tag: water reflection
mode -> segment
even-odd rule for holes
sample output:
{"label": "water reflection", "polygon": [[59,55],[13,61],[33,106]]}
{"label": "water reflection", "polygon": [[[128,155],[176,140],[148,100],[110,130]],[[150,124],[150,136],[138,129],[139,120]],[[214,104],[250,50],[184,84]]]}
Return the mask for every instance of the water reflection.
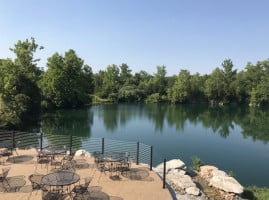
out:
{"label": "water reflection", "polygon": [[245,138],[250,137],[255,141],[259,140],[265,143],[269,142],[269,136],[268,132],[269,128],[269,108],[251,108],[247,106],[235,106],[213,107],[206,105],[197,104],[191,105],[167,105],[163,104],[135,105],[122,104],[120,105],[105,105],[92,107],[89,111],[88,109],[80,110],[60,110],[53,113],[49,113],[43,114],[41,122],[41,128],[44,134],[54,134],[73,135],[85,137],[91,137],[91,127],[93,124],[94,115],[98,116],[99,119],[103,121],[103,124],[106,130],[111,133],[115,132],[120,126],[124,126],[135,119],[144,119],[153,124],[155,128],[155,132],[163,133],[165,122],[171,127],[175,127],[176,131],[184,131],[187,121],[194,125],[201,123],[203,127],[208,129],[224,138],[228,137],[231,130],[233,130],[235,125],[241,126],[242,134]]}
{"label": "water reflection", "polygon": [[53,113],[47,113],[42,116],[41,125],[41,131],[47,135],[74,135],[84,137],[90,137],[91,135],[91,127],[93,123],[93,113],[88,111],[87,109],[83,110],[59,110]]}
{"label": "water reflection", "polygon": [[233,123],[238,109],[230,107],[224,107],[218,108],[220,107],[212,108],[209,107],[208,109],[201,112],[200,120],[205,128],[209,128],[211,129],[213,133],[219,133],[220,136],[224,138],[228,137],[230,130],[234,128],[234,124]]}
{"label": "water reflection", "polygon": [[259,109],[249,108],[247,112],[243,114],[246,116],[240,119],[239,117],[237,122],[241,127],[243,131],[242,132],[242,133],[245,138],[247,137],[251,137],[254,141],[258,140],[262,141],[266,144],[269,140],[269,132],[268,134],[269,126],[269,112],[268,108]]}
{"label": "water reflection", "polygon": [[163,133],[165,122],[171,127],[175,127],[176,131],[184,131],[187,121],[194,125],[201,123],[204,128],[211,129],[212,133],[216,133],[225,138],[229,137],[230,131],[234,129],[235,125],[239,125],[242,129],[242,133],[244,137],[252,137],[253,140],[260,140],[266,143],[269,141],[269,134],[267,133],[269,129],[269,110],[265,108],[250,108],[247,106],[235,106],[213,107],[205,104],[203,105],[199,104],[189,105],[167,105],[163,104],[135,105],[127,105],[125,104],[121,105],[107,105],[94,107],[90,110],[102,120],[106,130],[112,133],[117,130],[120,126],[124,126],[131,121],[137,118],[146,120],[154,125],[156,133],[160,132]]}

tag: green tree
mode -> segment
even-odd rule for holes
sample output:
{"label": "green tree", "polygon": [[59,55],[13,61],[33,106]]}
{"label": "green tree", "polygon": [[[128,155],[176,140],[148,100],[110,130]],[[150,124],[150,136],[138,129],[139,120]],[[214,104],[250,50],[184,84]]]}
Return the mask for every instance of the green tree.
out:
{"label": "green tree", "polygon": [[93,74],[93,78],[94,90],[94,94],[101,97],[101,98],[105,97],[105,95],[103,89],[103,84],[104,76],[105,72],[103,70],[99,70],[99,72],[95,74]]}
{"label": "green tree", "polygon": [[143,71],[138,72],[140,73],[135,73],[134,77],[133,78],[134,80],[133,81],[134,85],[138,85],[138,89],[142,91],[143,91],[143,93],[147,96],[149,93],[150,95],[150,90],[148,82],[149,82],[149,81],[152,77],[152,75],[151,75],[145,71],[141,70]]}
{"label": "green tree", "polygon": [[157,66],[157,72],[153,77],[151,76],[147,81],[143,81],[143,86],[145,89],[147,97],[146,102],[150,102],[154,103],[162,101],[165,101],[167,97],[166,91],[167,89],[167,80],[165,76],[166,76],[166,67],[164,66]]}
{"label": "green tree", "polygon": [[145,100],[146,103],[159,103],[161,101],[161,97],[159,93],[154,93],[148,96],[147,97]]}
{"label": "green tree", "polygon": [[51,106],[59,108],[71,107],[75,107],[80,106],[87,104],[90,100],[89,95],[93,90],[92,81],[92,72],[90,67],[84,64],[83,60],[76,55],[75,51],[71,49],[65,53],[64,57],[56,53],[49,58],[47,63],[48,69],[43,75],[40,84],[42,91],[43,98],[44,102],[43,106]]}
{"label": "green tree", "polygon": [[218,103],[222,102],[224,94],[224,87],[223,72],[218,68],[216,68],[206,81],[205,84],[205,94],[209,101],[217,102]]}
{"label": "green tree", "polygon": [[223,64],[222,62],[223,72],[223,83],[224,89],[223,87],[224,92],[223,101],[224,103],[228,103],[235,99],[236,93],[235,83],[237,70],[233,70],[233,64],[231,60],[229,58],[228,60],[224,60]]}
{"label": "green tree", "polygon": [[254,65],[250,63],[247,63],[247,66],[245,68],[244,79],[246,83],[246,89],[249,95],[253,88],[256,88],[260,81],[263,74],[262,66],[258,65]]}
{"label": "green tree", "polygon": [[36,81],[39,79],[39,76],[41,72],[39,68],[37,66],[38,61],[40,61],[40,59],[36,59],[34,58],[34,54],[37,50],[41,50],[45,47],[37,45],[34,38],[33,37],[29,40],[27,39],[24,41],[19,40],[14,46],[14,48],[10,48],[10,49],[16,56],[15,60],[14,61],[17,66],[22,70],[25,76],[31,80]]}
{"label": "green tree", "polygon": [[245,90],[249,99],[249,104],[253,106],[255,106],[268,103],[268,97],[267,99],[268,94],[267,90],[268,86],[266,85],[268,85],[269,61],[267,60],[265,61],[260,61],[255,64],[257,65],[254,65],[250,63],[248,63],[245,69],[246,70],[243,75],[243,79],[244,85]]}
{"label": "green tree", "polygon": [[260,65],[254,65],[250,63],[247,63],[243,77],[244,88],[247,94],[248,100],[250,104],[255,105],[259,104],[257,100],[257,95],[256,97],[257,91],[256,92],[258,83],[259,84],[263,73],[262,68]]}
{"label": "green tree", "polygon": [[143,100],[144,98],[143,91],[139,90],[136,86],[123,86],[119,91],[118,97],[120,102],[138,102]]}
{"label": "green tree", "polygon": [[[114,94],[118,92],[120,85],[119,73],[119,69],[116,65],[112,64],[114,65],[109,65],[106,69],[105,73],[104,74],[103,84],[103,88],[105,96],[105,97],[109,97],[109,94],[112,98],[113,94]],[[114,100],[114,97],[113,98]]]}
{"label": "green tree", "polygon": [[0,127],[4,127],[9,126],[15,127],[21,124],[22,120],[23,114],[27,112],[29,105],[29,96],[19,92],[18,90],[18,86],[20,85],[20,79],[21,73],[16,65],[10,60],[6,60],[1,62],[0,69],[1,72],[0,77],[0,114],[1,112],[0,119]]}
{"label": "green tree", "polygon": [[82,70],[79,77],[80,77],[78,81],[78,99],[82,101],[83,105],[85,102],[85,104],[90,103],[89,94],[93,94],[94,92],[94,84],[92,68],[89,66],[85,64],[82,68]]}
{"label": "green tree", "polygon": [[128,65],[127,64],[124,64],[120,65],[120,67],[119,82],[121,86],[127,86],[132,84],[132,77],[131,70],[130,70]]}
{"label": "green tree", "polygon": [[157,66],[157,72],[154,76],[152,80],[152,85],[153,93],[159,93],[161,95],[166,95],[167,82],[166,75],[166,67],[164,66]]}
{"label": "green tree", "polygon": [[187,70],[181,70],[174,83],[173,87],[168,90],[168,99],[173,103],[183,103],[187,101],[189,96],[190,88],[191,88],[190,81],[191,76],[189,71]]}
{"label": "green tree", "polygon": [[268,104],[269,102],[269,60],[265,60],[267,61],[258,62],[256,65],[260,67],[258,68],[261,68],[263,72],[260,79],[259,83],[257,85],[257,89],[256,89],[258,101],[258,103],[263,104]]}
{"label": "green tree", "polygon": [[206,78],[205,76],[200,76],[200,75],[198,72],[190,77],[190,88],[188,94],[189,92],[189,100],[192,102],[198,102],[205,101],[204,91],[204,87]]}
{"label": "green tree", "polygon": [[247,86],[246,87],[246,82],[244,78],[245,75],[243,74],[246,73],[242,71],[238,73],[237,74],[235,80],[233,84],[233,87],[235,92],[234,97],[236,101],[241,103],[241,102],[243,103],[247,101],[248,100],[248,96],[246,88]]}
{"label": "green tree", "polygon": [[36,63],[40,60],[34,58],[34,54],[39,48],[39,50],[44,48],[38,46],[35,42],[35,38],[31,38],[31,40],[19,41],[14,45],[14,48],[9,49],[14,52],[16,56],[14,61],[10,60],[2,60],[0,66],[0,70],[1,72],[0,77],[0,112],[2,113],[0,118],[2,126],[10,126],[17,127],[24,122],[32,120],[38,118],[33,115],[39,113],[40,107],[40,92],[37,83],[41,72]]}

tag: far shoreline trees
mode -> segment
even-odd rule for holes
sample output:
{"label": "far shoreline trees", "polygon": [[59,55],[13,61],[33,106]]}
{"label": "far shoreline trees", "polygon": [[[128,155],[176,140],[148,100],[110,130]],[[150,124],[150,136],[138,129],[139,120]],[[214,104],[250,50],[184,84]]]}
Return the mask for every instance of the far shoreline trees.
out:
{"label": "far shoreline trees", "polygon": [[165,66],[156,66],[156,73],[152,75],[142,70],[134,74],[127,64],[123,63],[122,65],[118,66],[114,64],[107,66],[106,70],[101,70],[94,74],[91,67],[84,63],[83,59],[78,57],[75,51],[71,49],[65,52],[64,55],[57,53],[48,58],[46,71],[40,68],[37,63],[38,59],[34,59],[34,53],[39,49],[43,48],[36,44],[34,37],[30,40],[18,41],[11,50],[15,53],[16,57],[14,60],[8,59],[0,59],[0,127],[11,126],[19,126],[23,121],[28,120],[35,114],[40,113],[40,105],[44,109],[50,109],[73,108],[98,103],[111,102],[109,103],[130,102],[160,103],[162,102],[175,104],[182,103],[209,103],[217,105],[223,105],[232,103],[247,104],[254,106],[264,105],[269,103],[269,60],[260,61],[255,64],[247,63],[245,69],[239,72],[233,68],[233,64],[230,59],[224,60],[221,68],[215,68],[211,74],[205,75],[195,74],[193,75],[187,70],[181,68],[179,74],[167,77]]}

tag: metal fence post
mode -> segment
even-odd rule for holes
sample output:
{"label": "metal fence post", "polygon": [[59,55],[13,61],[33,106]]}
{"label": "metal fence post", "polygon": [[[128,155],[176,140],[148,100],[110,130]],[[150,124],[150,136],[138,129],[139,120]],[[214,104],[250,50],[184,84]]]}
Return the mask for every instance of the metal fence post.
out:
{"label": "metal fence post", "polygon": [[72,153],[72,135],[70,135],[70,145],[69,143],[70,147],[69,145],[69,150],[70,154],[69,152],[70,156]]}
{"label": "metal fence post", "polygon": [[43,143],[43,132],[41,132],[40,137],[40,152],[42,150],[43,146],[42,147]]}
{"label": "metal fence post", "polygon": [[152,171],[153,159],[153,146],[150,146],[150,171]]}
{"label": "metal fence post", "polygon": [[164,159],[164,161],[163,166],[164,164],[163,169],[163,189],[165,189],[166,181],[166,159]]}
{"label": "metal fence post", "polygon": [[104,138],[102,138],[102,154],[104,154]]}
{"label": "metal fence post", "polygon": [[15,149],[15,131],[13,131],[12,134],[12,148]]}
{"label": "metal fence post", "polygon": [[137,146],[136,159],[136,163],[138,166],[139,162],[139,142],[137,142]]}

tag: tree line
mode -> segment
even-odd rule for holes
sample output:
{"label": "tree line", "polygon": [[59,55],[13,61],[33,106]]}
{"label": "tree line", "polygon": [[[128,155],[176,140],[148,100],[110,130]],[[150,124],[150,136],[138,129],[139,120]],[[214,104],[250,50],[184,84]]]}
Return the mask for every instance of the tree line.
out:
{"label": "tree line", "polygon": [[163,102],[175,104],[184,103],[196,103],[205,102],[220,105],[233,103],[248,104],[253,106],[257,106],[269,103],[269,60],[259,61],[255,64],[247,63],[245,69],[239,72],[235,69],[231,60],[229,59],[224,60],[220,67],[215,68],[211,74],[202,75],[198,73],[192,75],[187,69],[181,69],[178,75],[167,76],[166,66],[156,66],[156,73],[152,74],[142,70],[134,73],[127,64],[122,64],[118,66],[114,64],[107,66],[107,68],[96,73],[93,73],[92,68],[84,63],[83,59],[78,56],[75,51],[71,49],[67,51],[62,55],[56,52],[47,61],[47,69],[45,70],[38,66],[39,59],[34,59],[35,52],[44,48],[37,44],[34,38],[23,41],[18,41],[10,50],[16,55],[14,60],[4,58],[0,60],[0,126],[17,126],[26,121],[30,121],[43,109],[73,108],[98,103],[138,102],[155,103]]}

